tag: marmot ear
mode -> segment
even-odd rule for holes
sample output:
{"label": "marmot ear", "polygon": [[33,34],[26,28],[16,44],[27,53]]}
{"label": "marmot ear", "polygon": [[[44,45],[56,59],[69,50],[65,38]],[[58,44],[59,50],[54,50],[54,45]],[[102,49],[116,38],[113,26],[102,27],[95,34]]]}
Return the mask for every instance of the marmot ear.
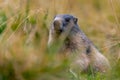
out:
{"label": "marmot ear", "polygon": [[77,23],[78,19],[76,18],[73,19],[74,23]]}

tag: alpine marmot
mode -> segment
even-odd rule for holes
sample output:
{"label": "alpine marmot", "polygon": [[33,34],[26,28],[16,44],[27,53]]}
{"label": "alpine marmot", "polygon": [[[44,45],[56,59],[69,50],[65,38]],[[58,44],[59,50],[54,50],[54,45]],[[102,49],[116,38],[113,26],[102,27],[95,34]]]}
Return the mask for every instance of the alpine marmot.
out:
{"label": "alpine marmot", "polygon": [[102,55],[94,45],[86,36],[81,30],[77,23],[78,19],[75,17],[71,15],[65,14],[61,15],[56,15],[52,23],[52,26],[50,28],[49,35],[48,46],[49,46],[55,43],[56,44],[57,44],[61,43],[59,48],[60,53],[62,53],[68,55],[72,55],[72,59],[71,66],[70,64],[71,69],[77,69],[78,71],[78,67],[82,72],[84,71],[88,71],[88,69],[92,69],[93,71],[102,72],[106,72],[110,66],[109,67],[109,63],[106,57]]}

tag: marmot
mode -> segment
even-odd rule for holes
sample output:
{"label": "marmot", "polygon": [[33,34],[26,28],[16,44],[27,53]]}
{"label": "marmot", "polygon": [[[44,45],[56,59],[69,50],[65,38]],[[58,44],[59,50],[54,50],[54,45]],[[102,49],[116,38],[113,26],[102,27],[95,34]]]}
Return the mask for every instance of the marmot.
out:
{"label": "marmot", "polygon": [[48,44],[49,46],[55,42],[57,42],[54,44],[58,43],[58,41],[62,43],[60,46],[60,49],[59,49],[61,53],[63,53],[67,55],[74,55],[73,60],[72,58],[71,68],[73,67],[77,69],[78,71],[78,67],[82,72],[84,71],[88,71],[88,69],[92,69],[93,71],[102,72],[106,72],[110,66],[108,61],[106,57],[101,54],[94,45],[86,36],[81,30],[77,23],[78,19],[75,17],[71,15],[66,14],[56,15],[52,23],[52,26],[50,27],[49,36]]}

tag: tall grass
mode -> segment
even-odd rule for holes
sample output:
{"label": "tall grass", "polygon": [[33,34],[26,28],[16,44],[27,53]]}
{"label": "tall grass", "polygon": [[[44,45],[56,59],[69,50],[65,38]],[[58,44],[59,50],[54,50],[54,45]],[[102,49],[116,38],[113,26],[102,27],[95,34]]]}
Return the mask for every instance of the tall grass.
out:
{"label": "tall grass", "polygon": [[[120,78],[120,65],[119,67],[120,59],[120,34],[119,30],[120,16],[119,17],[120,9],[120,5],[119,7],[120,1],[118,0],[0,0],[0,80],[119,80]],[[66,14],[64,13],[71,14],[75,16],[79,19],[78,25],[79,23],[80,27],[85,33],[109,60],[111,64],[112,69],[105,75],[99,73],[95,75],[76,73],[69,70],[69,61],[65,56],[56,54],[57,50],[55,45],[50,50],[47,48],[48,34],[49,27],[52,21],[52,20],[56,14]]]}

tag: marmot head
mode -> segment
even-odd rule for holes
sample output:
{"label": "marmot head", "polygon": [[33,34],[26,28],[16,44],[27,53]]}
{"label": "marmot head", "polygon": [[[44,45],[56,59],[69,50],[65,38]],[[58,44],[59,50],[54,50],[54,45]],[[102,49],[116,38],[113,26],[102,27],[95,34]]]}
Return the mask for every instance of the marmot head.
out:
{"label": "marmot head", "polygon": [[65,14],[61,15],[57,15],[55,16],[53,21],[52,24],[51,29],[50,27],[49,38],[48,44],[49,44],[55,40],[59,39],[62,35],[62,39],[66,39],[64,38],[68,37],[68,35],[72,32],[76,32],[76,30],[79,30],[77,23],[78,19],[75,17],[71,15]]}
{"label": "marmot head", "polygon": [[74,27],[76,27],[78,19],[75,17],[71,15],[63,14],[65,15],[56,15],[54,19],[52,24],[52,28],[54,32],[54,34],[56,34],[60,35],[60,34],[70,30]]}

